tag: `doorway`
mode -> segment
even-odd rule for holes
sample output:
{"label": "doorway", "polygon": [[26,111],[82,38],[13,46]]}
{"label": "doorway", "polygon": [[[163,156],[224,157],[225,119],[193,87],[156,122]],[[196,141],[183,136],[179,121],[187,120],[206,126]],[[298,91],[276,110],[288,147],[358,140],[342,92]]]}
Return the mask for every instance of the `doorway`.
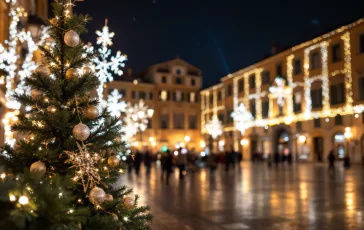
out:
{"label": "doorway", "polygon": [[314,156],[315,160],[317,160],[319,162],[323,162],[324,143],[324,139],[321,137],[315,137],[313,138]]}
{"label": "doorway", "polygon": [[345,138],[344,133],[336,133],[334,136],[334,149],[336,157],[339,160],[343,160],[345,156]]}

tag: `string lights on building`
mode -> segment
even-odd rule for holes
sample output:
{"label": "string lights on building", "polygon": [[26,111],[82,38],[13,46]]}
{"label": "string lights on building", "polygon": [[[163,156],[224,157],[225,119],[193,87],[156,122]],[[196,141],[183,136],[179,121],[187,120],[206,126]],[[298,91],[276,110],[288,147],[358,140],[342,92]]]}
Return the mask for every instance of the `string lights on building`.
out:
{"label": "string lights on building", "polygon": [[[272,126],[280,124],[289,124],[293,122],[312,120],[316,118],[330,118],[339,115],[358,114],[364,111],[364,105],[353,105],[353,101],[351,56],[350,33],[347,29],[364,22],[362,19],[347,26],[342,27],[334,31],[308,42],[299,45],[292,48],[291,52],[303,49],[303,82],[295,82],[293,78],[293,61],[296,55],[290,54],[286,57],[287,71],[287,86],[284,79],[278,78],[275,79],[276,86],[269,87],[269,91],[263,91],[261,85],[261,74],[264,68],[247,68],[223,78],[223,82],[227,79],[233,78],[233,83],[234,91],[233,97],[234,113],[237,113],[239,109],[238,103],[242,102],[246,108],[250,108],[251,100],[255,100],[256,108],[256,119],[245,122],[245,127],[261,127]],[[342,39],[344,47],[344,69],[336,69],[330,72],[328,66],[328,48],[331,42],[328,38],[337,34],[341,34],[340,38]],[[329,80],[329,76],[335,76],[340,74],[344,74],[345,93],[346,105],[339,107],[331,107],[330,103]],[[311,86],[315,82],[319,82],[322,89],[322,110],[312,110]],[[299,113],[294,113],[293,98],[294,92],[296,87],[302,87],[304,103],[302,103],[303,108],[303,112]],[[311,71],[310,60],[311,53],[316,50],[320,53],[321,59],[321,72],[317,75],[312,75],[317,71]],[[262,119],[262,107],[261,102],[262,98],[267,96],[269,100],[268,114],[268,118]],[[254,74],[256,75],[255,86],[255,92],[251,94],[249,77]],[[244,95],[239,98],[238,89],[239,79],[244,79]],[[274,110],[275,103],[284,108],[284,116],[276,116],[277,111]],[[211,108],[209,110],[203,109],[203,114],[207,114],[215,109]],[[225,127],[223,131],[229,131],[234,130],[234,127]],[[203,95],[208,95],[210,89],[202,91]],[[301,98],[300,93],[297,92],[298,97]]]}

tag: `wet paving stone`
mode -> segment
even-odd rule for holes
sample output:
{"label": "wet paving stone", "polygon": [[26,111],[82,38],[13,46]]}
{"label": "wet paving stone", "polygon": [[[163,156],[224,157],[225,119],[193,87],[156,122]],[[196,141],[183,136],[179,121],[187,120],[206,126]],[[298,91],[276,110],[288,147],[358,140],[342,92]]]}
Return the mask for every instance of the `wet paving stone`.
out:
{"label": "wet paving stone", "polygon": [[172,175],[169,186],[160,180],[160,169],[154,167],[148,176],[143,170],[139,177],[132,175],[121,175],[120,183],[133,187],[135,193],[140,195],[141,199],[140,204],[150,206],[154,217],[151,229],[162,230],[238,230],[242,229],[257,230],[345,230],[357,230],[364,229],[364,167],[360,165],[354,165],[350,170],[343,170],[341,165],[337,164],[335,173],[329,173],[326,164],[314,164],[282,165],[276,168],[268,168],[266,164],[259,164],[243,163],[240,170],[236,169],[226,174],[224,170],[219,169],[213,173],[203,169],[195,173],[188,173],[184,181],[180,181],[176,172]]}

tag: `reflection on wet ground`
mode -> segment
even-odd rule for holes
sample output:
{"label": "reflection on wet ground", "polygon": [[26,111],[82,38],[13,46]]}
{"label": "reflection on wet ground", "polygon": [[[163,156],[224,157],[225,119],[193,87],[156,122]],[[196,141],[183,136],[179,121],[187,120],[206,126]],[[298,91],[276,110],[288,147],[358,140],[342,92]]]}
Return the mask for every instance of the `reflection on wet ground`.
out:
{"label": "reflection on wet ground", "polygon": [[348,170],[344,170],[338,164],[335,174],[329,173],[327,165],[319,164],[283,165],[277,168],[269,168],[264,164],[257,164],[243,163],[240,170],[236,169],[227,174],[220,169],[211,174],[209,170],[203,169],[199,172],[187,174],[184,181],[179,181],[177,171],[173,174],[169,186],[160,181],[160,169],[154,167],[148,177],[143,170],[138,179],[135,175],[125,175],[121,176],[121,182],[134,188],[134,192],[141,196],[141,204],[146,204],[150,206],[154,216],[153,229],[160,230],[198,229],[215,230],[231,229],[236,230],[242,229],[263,230],[293,230],[297,229],[332,230],[364,229],[364,169],[361,165],[357,165]]}

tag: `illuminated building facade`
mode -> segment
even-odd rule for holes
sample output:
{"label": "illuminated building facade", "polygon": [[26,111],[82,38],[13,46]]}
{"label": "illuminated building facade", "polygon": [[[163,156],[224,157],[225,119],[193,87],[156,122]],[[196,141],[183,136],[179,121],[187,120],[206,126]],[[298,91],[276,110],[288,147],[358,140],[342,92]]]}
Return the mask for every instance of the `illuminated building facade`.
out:
{"label": "illuminated building facade", "polygon": [[[218,139],[224,141],[226,150],[232,148],[243,152],[243,160],[250,160],[253,153],[260,153],[264,156],[277,152],[281,154],[292,153],[294,159],[305,161],[326,161],[329,151],[334,150],[337,158],[341,159],[345,156],[350,156],[352,162],[362,162],[364,158],[364,26],[364,20],[361,19],[353,23],[339,28],[331,32],[293,47],[229,75],[221,79],[221,83],[201,91],[201,130],[207,142],[209,136],[206,132],[205,125],[215,114],[224,123],[224,133]],[[230,114],[236,110],[242,102],[254,118],[246,122],[246,129],[243,136],[236,128],[236,123]]]}
{"label": "illuminated building facade", "polygon": [[201,138],[200,127],[200,102],[199,97],[202,84],[202,73],[198,68],[190,64],[179,58],[175,59],[150,66],[141,76],[134,76],[130,73],[126,73],[122,76],[123,80],[117,80],[106,84],[105,97],[116,88],[124,97],[120,99],[135,105],[142,99],[148,107],[153,109],[154,113],[148,124],[148,128],[141,135],[137,134],[133,137],[132,142],[140,148],[143,146],[147,146],[155,151],[160,151],[164,146],[173,149],[177,146],[186,146],[190,149],[201,150],[200,144]]}

